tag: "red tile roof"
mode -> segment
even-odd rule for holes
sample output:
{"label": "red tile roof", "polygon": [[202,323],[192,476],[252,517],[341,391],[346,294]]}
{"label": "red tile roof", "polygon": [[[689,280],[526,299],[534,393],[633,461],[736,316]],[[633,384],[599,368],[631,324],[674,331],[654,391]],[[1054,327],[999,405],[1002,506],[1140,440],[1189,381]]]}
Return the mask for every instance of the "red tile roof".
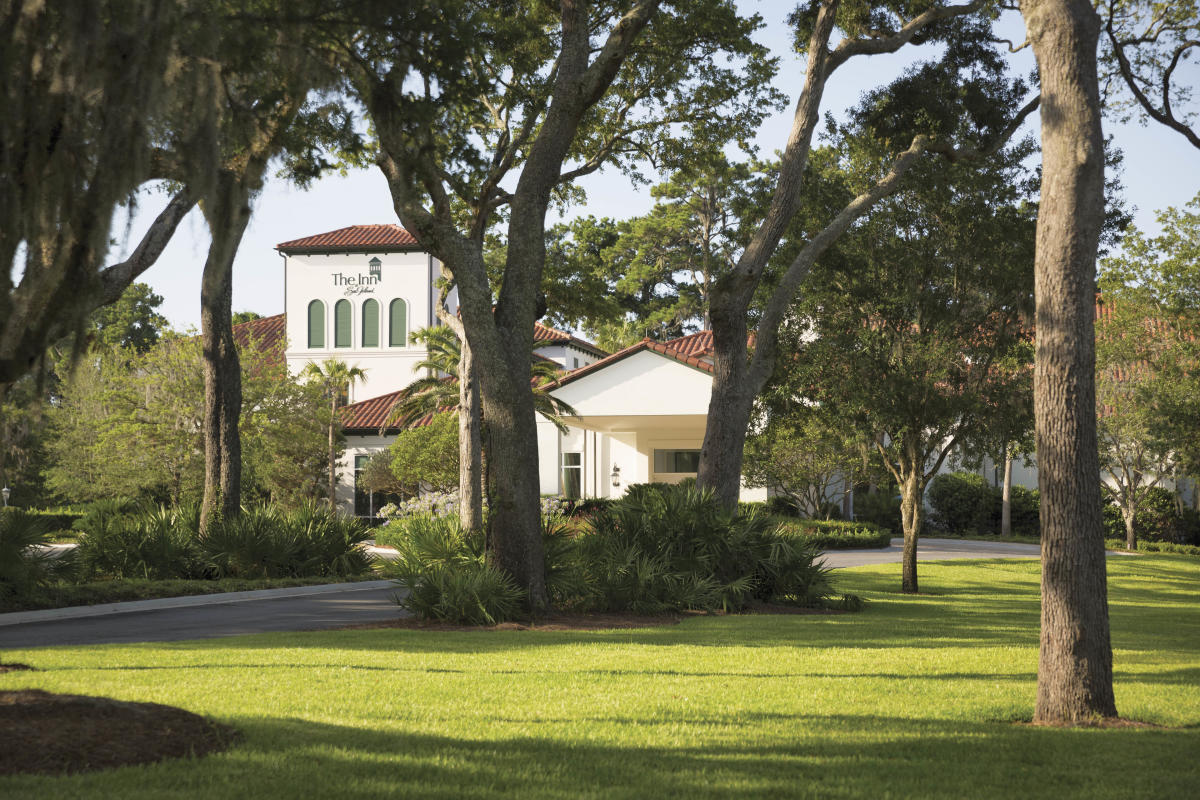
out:
{"label": "red tile roof", "polygon": [[696,356],[711,355],[713,351],[713,334],[711,330],[702,330],[702,331],[671,340],[665,343],[673,349],[686,355]]}
{"label": "red tile roof", "polygon": [[592,343],[574,336],[569,333],[547,326],[535,321],[534,326],[534,338],[535,346],[550,344],[566,344],[596,355],[601,358],[608,356],[609,354]]}
{"label": "red tile roof", "polygon": [[412,249],[420,246],[412,234],[396,224],[374,224],[372,225],[354,225],[328,232],[305,237],[277,244],[276,249],[286,253],[297,253],[314,252],[318,253],[359,251],[367,249],[381,251],[392,249]]}
{"label": "red tile roof", "polygon": [[[345,432],[355,434],[380,434],[394,404],[401,394],[402,390],[399,390],[342,407],[339,411]],[[424,427],[432,420],[433,414],[428,414],[410,427]],[[391,425],[386,428],[386,433],[397,433],[400,427]],[[443,411],[451,410],[449,406],[438,410]]]}
{"label": "red tile roof", "polygon": [[235,324],[232,329],[235,342],[243,348],[253,339],[259,349],[269,354],[272,366],[281,366],[284,362],[284,352],[286,348],[286,313]]}

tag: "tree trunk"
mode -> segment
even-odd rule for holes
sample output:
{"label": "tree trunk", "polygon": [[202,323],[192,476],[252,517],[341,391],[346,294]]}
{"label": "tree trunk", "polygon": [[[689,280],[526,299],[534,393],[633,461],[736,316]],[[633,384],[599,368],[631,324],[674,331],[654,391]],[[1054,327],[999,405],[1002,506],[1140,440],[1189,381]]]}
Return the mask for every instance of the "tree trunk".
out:
{"label": "tree trunk", "polygon": [[223,175],[218,178],[219,189],[212,201],[203,206],[212,238],[202,277],[201,316],[205,402],[203,432],[205,456],[205,481],[200,526],[204,531],[215,513],[227,519],[239,514],[241,497],[241,454],[239,426],[242,399],[240,363],[232,331],[232,268],[234,259],[250,218],[249,194],[231,176]]}
{"label": "tree trunk", "polygon": [[1006,537],[1011,536],[1011,496],[1012,474],[1012,458],[1006,443],[1004,450],[1004,473],[1002,493],[1001,536]]}
{"label": "tree trunk", "polygon": [[1041,638],[1035,723],[1069,723],[1117,715],[1113,694],[1105,558],[1102,533],[1094,374],[1094,328],[1095,264],[1104,205],[1104,158],[1096,59],[1100,19],[1086,0],[1027,0],[1020,6],[1041,74],[1043,174],[1035,259],[1036,330],[1035,385],[1035,422],[1041,498],[1042,576]]}
{"label": "tree trunk", "polygon": [[903,535],[902,570],[902,593],[918,593],[917,562],[917,545],[923,522],[924,511],[923,506],[923,487],[920,477],[921,466],[910,469],[909,474],[905,476],[902,485],[901,511]]}
{"label": "tree trunk", "polygon": [[470,348],[466,341],[460,341],[459,382],[459,451],[460,465],[459,480],[460,502],[460,523],[465,530],[481,530],[483,526],[482,488],[482,456],[480,399],[475,370]]}
{"label": "tree trunk", "polygon": [[335,435],[337,415],[337,388],[331,386],[331,417],[328,429],[328,500],[331,510],[336,510],[336,458]]}
{"label": "tree trunk", "polygon": [[853,485],[850,475],[845,475],[844,480],[842,506],[842,516],[844,520],[850,520],[852,515],[853,507]]}
{"label": "tree trunk", "polygon": [[1126,549],[1132,551],[1136,551],[1137,547],[1137,541],[1135,528],[1136,508],[1131,504],[1127,504],[1126,508],[1122,508],[1122,515],[1126,533]]}
{"label": "tree trunk", "polygon": [[747,361],[747,333],[745,316],[739,304],[715,301],[713,309],[714,374],[697,479],[698,486],[714,491],[719,502],[727,508],[735,508],[740,492],[745,437],[755,397],[761,388],[761,382],[752,380]]}
{"label": "tree trunk", "polygon": [[541,533],[536,419],[527,377],[524,387],[515,386],[511,371],[502,364],[493,364],[482,360],[477,362],[484,413],[488,421],[486,444],[489,506],[487,518],[487,537],[491,554],[498,566],[511,575],[527,591],[531,611],[537,614],[549,608]]}

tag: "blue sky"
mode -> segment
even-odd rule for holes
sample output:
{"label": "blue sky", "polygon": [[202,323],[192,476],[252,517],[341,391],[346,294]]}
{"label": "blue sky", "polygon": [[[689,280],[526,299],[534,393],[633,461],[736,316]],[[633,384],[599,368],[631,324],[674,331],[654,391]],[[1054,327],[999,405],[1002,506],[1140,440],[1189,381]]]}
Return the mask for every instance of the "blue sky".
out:
{"label": "blue sky", "polygon": [[[253,216],[235,263],[233,309],[252,310],[268,316],[283,311],[282,261],[273,247],[280,242],[355,224],[397,222],[385,183],[376,169],[326,177],[304,192],[273,178],[255,202]],[[1158,125],[1118,124],[1106,120],[1105,128],[1125,154],[1123,179],[1127,203],[1136,209],[1135,224],[1143,230],[1156,231],[1155,210],[1185,204],[1200,190],[1200,151],[1190,146],[1180,135]],[[141,277],[165,298],[161,311],[176,328],[199,326],[200,277],[210,237],[201,216],[195,211],[184,221],[159,261]],[[920,57],[920,49],[899,54],[856,59],[835,73],[827,89],[821,111],[837,114],[855,103],[864,91],[886,82]],[[760,13],[767,24],[758,37],[777,54],[786,54],[775,83],[794,102],[803,77],[803,61],[791,54],[790,33],[784,21],[794,2],[741,0],[742,9]],[[624,218],[646,212],[652,204],[648,187],[632,187],[622,175],[602,172],[585,180],[588,202],[573,213]],[[124,219],[118,221],[115,237],[134,243],[165,202],[162,195],[143,196],[128,227]],[[758,132],[756,142],[765,154],[783,147],[790,126],[792,106],[767,121]],[[1027,74],[1033,67],[1033,55],[1028,48],[1012,56],[1015,69]],[[1003,28],[1014,41],[1024,38],[1019,16],[1010,13]],[[1036,118],[1028,125],[1031,132],[1037,131]]]}

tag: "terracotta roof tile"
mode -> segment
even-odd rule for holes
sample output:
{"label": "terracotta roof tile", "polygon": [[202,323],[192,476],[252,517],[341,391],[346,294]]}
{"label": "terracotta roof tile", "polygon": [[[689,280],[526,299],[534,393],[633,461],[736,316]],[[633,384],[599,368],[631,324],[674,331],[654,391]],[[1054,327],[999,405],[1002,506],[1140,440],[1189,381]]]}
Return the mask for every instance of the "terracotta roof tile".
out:
{"label": "terracotta roof tile", "polygon": [[257,344],[258,348],[270,354],[270,362],[272,366],[281,366],[284,362],[284,352],[286,348],[286,313],[235,324],[232,329],[235,342],[243,348],[252,340]]}
{"label": "terracotta roof tile", "polygon": [[534,339],[535,345],[558,344],[565,344],[570,345],[603,358],[610,355],[592,343],[574,336],[569,333],[547,326],[535,321],[534,326]]}
{"label": "terracotta roof tile", "polygon": [[420,246],[415,237],[397,224],[374,224],[372,225],[354,225],[332,231],[300,238],[277,244],[276,249],[288,253],[319,252],[341,252],[368,249],[377,250],[400,249],[411,249]]}

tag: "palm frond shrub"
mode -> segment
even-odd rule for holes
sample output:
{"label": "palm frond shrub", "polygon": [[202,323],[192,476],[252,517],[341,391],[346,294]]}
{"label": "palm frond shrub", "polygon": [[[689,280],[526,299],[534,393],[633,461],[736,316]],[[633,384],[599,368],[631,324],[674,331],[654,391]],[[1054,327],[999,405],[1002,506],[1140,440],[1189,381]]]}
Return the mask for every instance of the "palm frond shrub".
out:
{"label": "palm frond shrub", "polygon": [[271,578],[295,575],[294,569],[300,557],[300,543],[281,513],[272,507],[244,508],[239,516],[213,520],[199,537],[198,542],[204,558],[217,578]]}
{"label": "palm frond shrub", "polygon": [[822,604],[831,592],[827,572],[813,547],[780,535],[770,518],[755,511],[744,514],[724,508],[712,492],[688,485],[642,484],[629,487],[625,497],[594,512],[580,545],[592,605],[603,610],[648,613],[688,609],[736,611],[757,600],[812,605]]}
{"label": "palm frond shrub", "polygon": [[386,541],[397,550],[398,557],[383,568],[407,592],[399,597],[399,604],[420,618],[460,624],[488,625],[514,618],[523,609],[523,593],[512,578],[486,561],[482,533],[462,530],[457,516],[414,515],[393,521],[387,527]]}
{"label": "palm frond shrub", "polygon": [[577,538],[570,517],[554,514],[542,518],[542,538],[547,592],[554,607],[567,608],[580,606],[587,593],[587,576]]}
{"label": "palm frond shrub", "polygon": [[81,575],[89,579],[104,577],[116,579],[140,578],[145,579],[205,578],[206,567],[193,530],[187,527],[172,509],[155,507],[130,512],[128,505],[120,502],[96,501],[78,524],[81,531],[75,555]]}
{"label": "palm frond shrub", "polygon": [[372,569],[375,559],[364,549],[364,545],[371,537],[371,531],[361,520],[340,515],[325,504],[309,499],[286,515],[286,526],[291,529],[297,548],[295,555],[296,577],[319,576],[336,576],[349,577],[365,574]]}
{"label": "palm frond shrub", "polygon": [[12,597],[23,597],[55,577],[55,560],[51,553],[43,547],[49,540],[49,526],[44,518],[17,508],[7,508],[0,511],[0,599]]}

